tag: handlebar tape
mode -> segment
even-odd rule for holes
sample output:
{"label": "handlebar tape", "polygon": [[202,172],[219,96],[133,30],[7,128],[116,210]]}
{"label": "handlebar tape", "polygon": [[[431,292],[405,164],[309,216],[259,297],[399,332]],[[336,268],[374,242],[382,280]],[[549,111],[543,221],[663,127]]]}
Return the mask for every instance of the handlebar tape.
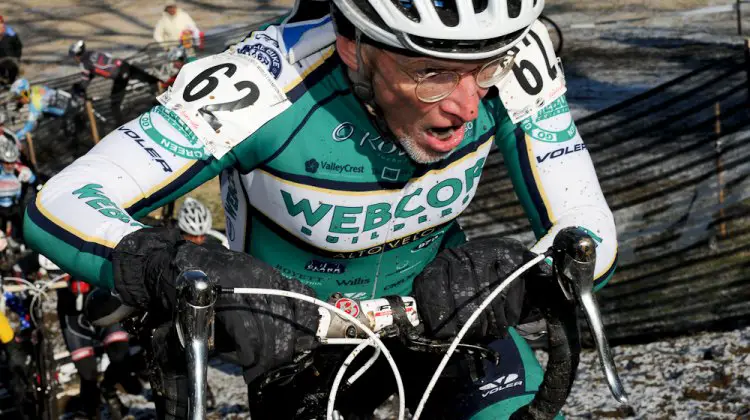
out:
{"label": "handlebar tape", "polygon": [[553,308],[542,308],[548,327],[549,346],[548,350],[549,358],[543,380],[535,397],[531,403],[517,411],[509,418],[513,420],[529,420],[552,419],[563,407],[572,387],[580,358],[581,345],[576,316],[575,305],[564,299],[557,299]]}

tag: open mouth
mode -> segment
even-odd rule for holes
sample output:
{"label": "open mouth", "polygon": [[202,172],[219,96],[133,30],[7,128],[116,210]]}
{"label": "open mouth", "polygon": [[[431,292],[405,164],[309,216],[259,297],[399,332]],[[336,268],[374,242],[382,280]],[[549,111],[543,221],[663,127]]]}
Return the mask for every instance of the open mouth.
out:
{"label": "open mouth", "polygon": [[431,135],[441,140],[446,140],[450,138],[454,134],[456,130],[462,126],[451,126],[449,127],[434,127],[427,130]]}
{"label": "open mouth", "polygon": [[435,151],[442,153],[445,153],[450,151],[460,144],[463,139],[465,132],[465,125],[441,127],[433,127],[426,130],[427,137],[431,148]]}

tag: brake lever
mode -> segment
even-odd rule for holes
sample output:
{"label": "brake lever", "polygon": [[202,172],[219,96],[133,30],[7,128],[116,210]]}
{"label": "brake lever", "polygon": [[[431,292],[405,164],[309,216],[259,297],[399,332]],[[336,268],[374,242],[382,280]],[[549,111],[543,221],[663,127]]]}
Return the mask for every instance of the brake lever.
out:
{"label": "brake lever", "polygon": [[185,351],[186,358],[189,368],[187,374],[189,382],[189,402],[188,415],[192,420],[204,419],[207,411],[206,402],[206,393],[208,358],[208,353],[213,344],[214,322],[214,306],[219,292],[216,281],[208,277],[204,272],[196,270],[189,270],[180,274],[176,282],[178,301],[175,310],[176,327],[179,340]]}
{"label": "brake lever", "polygon": [[560,284],[568,299],[576,301],[583,308],[590,331],[595,341],[601,366],[612,394],[617,401],[624,405],[628,403],[628,399],[621,381],[618,375],[607,339],[604,333],[604,328],[596,298],[593,294],[593,284],[596,256],[596,244],[586,232],[579,228],[565,228],[556,235],[552,248],[553,252],[554,265]]}
{"label": "brake lever", "polygon": [[[419,329],[415,328],[401,335],[405,345],[409,350],[430,353],[444,354],[450,346],[452,342],[446,342],[441,340],[431,339],[422,336]],[[497,366],[500,362],[501,355],[493,349],[479,345],[465,344],[459,344],[454,352],[473,356],[477,356],[487,360]]]}

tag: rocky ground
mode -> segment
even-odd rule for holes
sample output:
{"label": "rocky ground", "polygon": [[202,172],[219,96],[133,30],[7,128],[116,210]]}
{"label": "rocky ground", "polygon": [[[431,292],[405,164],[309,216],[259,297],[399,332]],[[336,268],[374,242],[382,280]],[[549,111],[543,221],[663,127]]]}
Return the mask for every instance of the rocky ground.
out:
{"label": "rocky ground", "polygon": [[750,327],[739,331],[706,333],[641,345],[622,345],[613,349],[618,369],[629,398],[632,409],[619,407],[610,394],[602,373],[598,366],[598,358],[595,352],[589,351],[583,353],[577,379],[564,411],[568,418],[595,419],[603,418],[672,419],[750,419]]}
{"label": "rocky ground", "polygon": [[[568,419],[750,419],[750,328],[735,331],[704,333],[641,345],[626,345],[615,347],[613,351],[617,366],[630,402],[630,407],[620,407],[612,397],[604,380],[596,352],[589,350],[583,352],[577,380],[563,412]],[[210,418],[247,418],[247,399],[239,372],[230,365],[215,362],[209,372],[209,382],[217,399],[217,408],[211,413]],[[127,397],[127,401],[134,409],[133,413],[137,419],[149,419],[153,414],[152,407],[145,397]],[[396,417],[392,406],[379,411],[382,420]],[[540,360],[545,361],[545,353],[537,352]]]}

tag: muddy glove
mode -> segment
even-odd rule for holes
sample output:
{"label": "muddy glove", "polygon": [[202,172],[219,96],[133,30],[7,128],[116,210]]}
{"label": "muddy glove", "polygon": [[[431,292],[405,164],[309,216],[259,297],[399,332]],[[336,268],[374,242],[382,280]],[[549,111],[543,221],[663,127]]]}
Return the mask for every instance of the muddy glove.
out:
{"label": "muddy glove", "polygon": [[[171,317],[176,300],[175,280],[179,274],[188,269],[199,269],[225,287],[249,287],[288,290],[313,296],[312,290],[296,280],[284,278],[271,267],[249,255],[224,249],[208,249],[182,240],[178,229],[158,228],[147,228],[132,233],[123,238],[113,252],[113,262],[115,288],[125,304]],[[216,303],[217,328],[223,328],[234,343],[241,365],[245,370],[245,378],[250,380],[269,369],[290,361],[296,353],[312,349],[319,317],[317,306],[295,299],[272,296],[244,295],[220,295]]]}
{"label": "muddy glove", "polygon": [[[454,337],[486,297],[506,278],[525,263],[536,256],[518,241],[506,238],[488,238],[474,240],[443,251],[414,280],[413,290],[420,316],[428,336],[446,339]],[[524,315],[527,274],[516,280],[487,307],[473,324],[467,335],[472,341],[503,337],[507,335],[507,327],[517,325]],[[534,275],[539,275],[542,266],[534,268]]]}

